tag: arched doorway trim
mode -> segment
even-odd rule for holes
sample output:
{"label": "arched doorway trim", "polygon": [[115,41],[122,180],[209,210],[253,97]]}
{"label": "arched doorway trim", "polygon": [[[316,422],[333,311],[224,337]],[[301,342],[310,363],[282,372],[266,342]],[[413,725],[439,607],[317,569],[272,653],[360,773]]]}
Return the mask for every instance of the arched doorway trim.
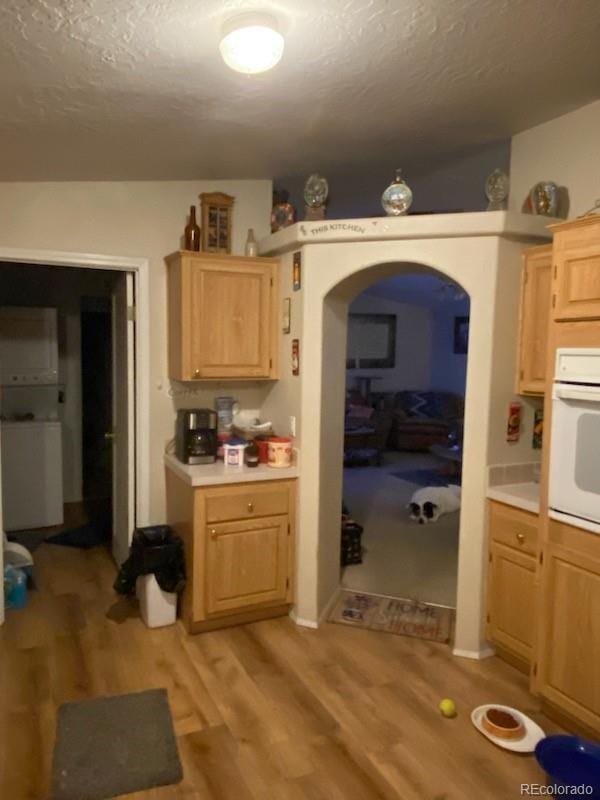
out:
{"label": "arched doorway trim", "polygon": [[[297,244],[302,254],[302,290],[297,311],[302,317],[302,373],[300,383],[289,383],[299,397],[301,469],[299,487],[299,519],[296,621],[314,626],[319,623],[339,585],[339,540],[329,532],[339,527],[339,499],[342,493],[339,460],[343,437],[343,420],[339,414],[339,378],[333,366],[344,361],[347,300],[367,285],[399,272],[399,264],[419,264],[438,272],[464,287],[472,299],[465,415],[465,432],[455,654],[479,658],[489,653],[484,634],[484,598],[487,557],[486,514],[487,469],[489,464],[522,462],[534,459],[528,441],[511,448],[505,441],[506,408],[514,395],[521,258],[522,248],[545,235],[534,221],[529,235],[483,227],[480,235],[435,235],[430,218],[426,235],[393,239]],[[292,259],[289,230],[285,235],[284,273]],[[262,245],[263,252],[277,253],[278,234]],[[471,218],[478,215],[454,215],[459,230],[462,216]],[[288,377],[282,376],[281,398]]]}

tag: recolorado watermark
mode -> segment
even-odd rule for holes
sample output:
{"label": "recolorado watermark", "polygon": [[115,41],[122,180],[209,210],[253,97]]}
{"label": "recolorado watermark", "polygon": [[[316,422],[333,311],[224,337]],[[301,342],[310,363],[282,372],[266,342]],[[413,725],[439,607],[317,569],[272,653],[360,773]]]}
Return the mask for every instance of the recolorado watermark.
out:
{"label": "recolorado watermark", "polygon": [[594,790],[593,785],[561,785],[555,784],[545,785],[532,783],[530,784],[521,784],[520,789],[521,796],[536,796],[559,797],[568,797],[592,795]]}

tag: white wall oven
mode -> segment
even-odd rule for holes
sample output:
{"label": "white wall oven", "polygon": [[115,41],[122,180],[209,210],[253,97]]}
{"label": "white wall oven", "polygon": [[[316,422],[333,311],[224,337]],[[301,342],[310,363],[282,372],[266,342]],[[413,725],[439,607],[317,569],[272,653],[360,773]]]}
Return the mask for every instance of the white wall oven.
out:
{"label": "white wall oven", "polygon": [[552,396],[552,414],[549,493],[549,517],[600,535],[600,349],[562,348],[557,350],[555,374]]}

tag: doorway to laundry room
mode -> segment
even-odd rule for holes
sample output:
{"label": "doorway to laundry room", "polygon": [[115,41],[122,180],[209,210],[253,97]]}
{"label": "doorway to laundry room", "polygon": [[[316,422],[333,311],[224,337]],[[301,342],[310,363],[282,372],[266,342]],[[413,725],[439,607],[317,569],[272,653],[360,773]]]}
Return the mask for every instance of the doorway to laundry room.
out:
{"label": "doorway to laundry room", "polygon": [[64,553],[78,553],[98,547],[109,548],[117,560],[122,560],[128,548],[135,487],[133,390],[135,378],[133,351],[133,275],[124,271],[3,262],[0,267],[0,385],[2,496],[5,564],[17,563],[30,575],[30,588],[35,587],[36,566],[44,565],[43,575],[52,575],[52,562],[65,564]]}

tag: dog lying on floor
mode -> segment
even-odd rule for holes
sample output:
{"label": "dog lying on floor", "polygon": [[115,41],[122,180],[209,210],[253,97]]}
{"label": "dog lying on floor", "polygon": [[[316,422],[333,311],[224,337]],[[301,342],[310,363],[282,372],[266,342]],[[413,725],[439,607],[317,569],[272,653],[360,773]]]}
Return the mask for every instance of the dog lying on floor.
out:
{"label": "dog lying on floor", "polygon": [[421,488],[415,491],[407,507],[410,512],[410,519],[414,520],[421,524],[436,522],[442,515],[456,511],[460,509],[461,495],[461,487],[456,485],[449,485],[444,487],[434,486]]}

